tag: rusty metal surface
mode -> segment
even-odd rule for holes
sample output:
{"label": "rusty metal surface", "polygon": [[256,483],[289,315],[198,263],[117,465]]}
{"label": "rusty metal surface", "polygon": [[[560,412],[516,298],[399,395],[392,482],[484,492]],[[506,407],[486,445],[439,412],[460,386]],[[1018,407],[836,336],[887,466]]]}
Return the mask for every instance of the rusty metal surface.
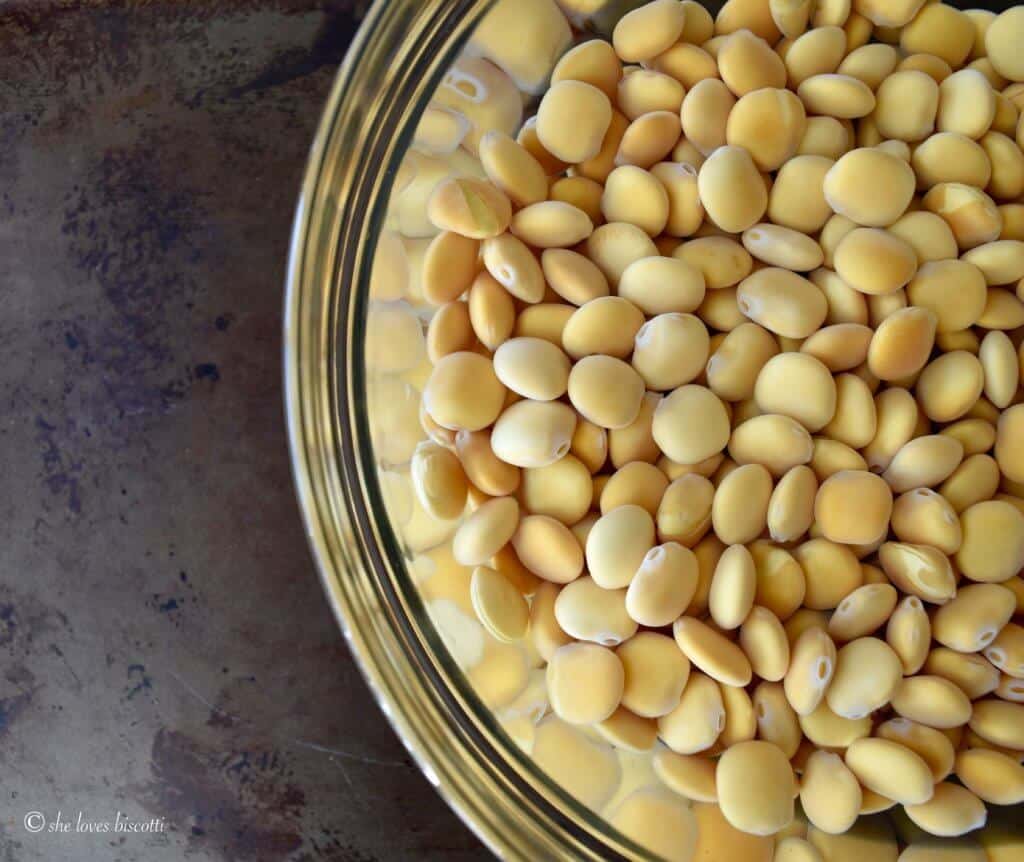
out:
{"label": "rusty metal surface", "polygon": [[[10,0],[0,3],[0,714],[0,855],[2,862],[178,862],[299,862],[487,858],[484,852],[418,773],[373,702],[323,600],[298,519],[287,462],[280,392],[280,315],[286,249],[297,186],[322,99],[366,4],[355,0],[150,0],[146,2]],[[117,831],[118,814],[155,832]]]}

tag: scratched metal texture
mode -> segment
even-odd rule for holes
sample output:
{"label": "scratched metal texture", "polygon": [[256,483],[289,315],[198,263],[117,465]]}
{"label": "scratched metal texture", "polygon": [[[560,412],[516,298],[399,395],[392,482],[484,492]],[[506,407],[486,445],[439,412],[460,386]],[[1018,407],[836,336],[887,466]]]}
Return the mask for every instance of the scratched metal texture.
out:
{"label": "scratched metal texture", "polygon": [[[0,3],[0,862],[365,862],[415,859],[474,860],[489,858],[417,771],[372,700],[326,606],[311,563],[293,497],[282,418],[280,356],[282,289],[293,202],[321,105],[366,2],[300,0],[9,0]],[[29,834],[22,823],[27,811],[93,820],[166,818],[168,831],[161,835]]]}

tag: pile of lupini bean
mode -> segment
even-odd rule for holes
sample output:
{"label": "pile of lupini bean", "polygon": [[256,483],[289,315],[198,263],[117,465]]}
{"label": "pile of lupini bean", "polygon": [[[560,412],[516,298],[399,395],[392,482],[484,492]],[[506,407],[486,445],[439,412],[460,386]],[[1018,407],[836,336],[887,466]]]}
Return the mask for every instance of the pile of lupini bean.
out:
{"label": "pile of lupini bean", "polygon": [[[563,55],[517,140],[500,130],[500,107],[476,107],[470,121],[435,104],[421,123],[421,139],[463,135],[487,178],[446,178],[431,192],[425,212],[438,232],[423,256],[422,295],[436,307],[426,336],[433,369],[423,391],[422,424],[430,439],[417,447],[410,467],[419,503],[436,519],[464,518],[451,543],[454,560],[473,569],[470,596],[481,625],[501,642],[523,641],[545,670],[549,706],[564,723],[589,726],[621,749],[655,752],[654,769],[668,787],[699,803],[717,803],[728,825],[754,836],[780,835],[776,860],[832,859],[829,848],[860,816],[900,806],[919,831],[957,837],[984,826],[987,807],[1024,801],[1024,582],[1024,281],[1024,7],[996,14],[908,0],[729,0],[714,20],[698,3],[655,0],[621,18],[610,41],[585,40]],[[817,839],[792,828],[797,797]]]}

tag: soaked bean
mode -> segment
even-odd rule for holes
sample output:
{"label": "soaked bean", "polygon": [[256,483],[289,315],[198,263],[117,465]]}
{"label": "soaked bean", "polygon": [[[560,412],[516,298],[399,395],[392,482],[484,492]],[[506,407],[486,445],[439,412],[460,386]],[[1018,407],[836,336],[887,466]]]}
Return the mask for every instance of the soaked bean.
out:
{"label": "soaked bean", "polygon": [[906,805],[922,804],[931,798],[934,790],[930,769],[925,761],[910,749],[891,740],[875,738],[866,738],[853,741],[846,751],[845,758],[846,764],[864,787]]}
{"label": "soaked bean", "polygon": [[836,715],[823,700],[816,708],[806,715],[800,715],[800,725],[807,739],[821,748],[846,749],[855,741],[870,736],[872,724],[870,717],[858,719],[849,719]]}
{"label": "soaked bean", "polygon": [[477,566],[484,565],[503,547],[510,541],[519,524],[519,506],[514,497],[502,497],[488,501],[476,509],[459,527],[453,539],[453,554],[458,562],[467,566]]}
{"label": "soaked bean", "polygon": [[692,547],[704,536],[711,525],[711,512],[714,488],[711,482],[702,476],[691,474],[680,477],[671,483],[662,497],[657,514],[657,528],[659,537],[664,541],[678,542],[686,547]]}
{"label": "soaked bean", "polygon": [[934,312],[927,308],[909,307],[887,317],[876,330],[867,354],[868,366],[873,374],[881,380],[901,380],[917,374],[926,364],[933,348],[938,319]]}
{"label": "soaked bean", "polygon": [[497,378],[490,360],[471,352],[456,352],[442,358],[434,367],[423,393],[424,404],[429,415],[442,427],[458,430],[462,429],[474,431],[487,427],[497,418],[504,404],[505,388]]}
{"label": "soaked bean", "polygon": [[961,588],[953,600],[939,608],[932,620],[934,638],[942,645],[961,652],[975,652],[983,649],[992,643],[1000,631],[1010,619],[1016,606],[1016,601],[1012,592],[996,584],[976,584]]}
{"label": "soaked bean", "polygon": [[576,423],[576,415],[567,405],[557,402],[542,402],[526,400],[515,403],[501,414],[492,431],[491,446],[494,452],[501,460],[518,467],[532,468],[546,466],[562,458],[569,450]]}
{"label": "soaked bean", "polygon": [[730,35],[722,44],[717,56],[717,60],[721,77],[730,90],[738,97],[763,88],[783,88],[786,82],[786,70],[782,61],[765,40],[746,30],[739,30]]}
{"label": "soaked bean", "polygon": [[942,355],[926,366],[918,380],[917,390],[919,402],[925,414],[935,422],[951,422],[965,415],[981,396],[984,384],[984,372],[980,361],[973,354],[960,350]]}
{"label": "soaked bean", "polygon": [[738,464],[761,463],[775,476],[779,477],[794,467],[811,461],[813,448],[809,432],[792,418],[775,414],[766,414],[749,419],[736,428],[729,441],[729,453]]}
{"label": "soaked bean", "polygon": [[754,673],[762,679],[774,682],[782,680],[788,669],[790,661],[790,647],[784,628],[776,615],[766,608],[754,606],[743,622],[740,632],[739,643],[750,662]]}
{"label": "soaked bean", "polygon": [[709,595],[709,608],[713,621],[722,629],[729,630],[738,628],[746,618],[752,608],[756,591],[757,577],[755,565],[749,551],[741,544],[736,544],[726,549],[720,558],[714,572]]}
{"label": "soaked bean", "polygon": [[652,632],[641,632],[617,648],[616,652],[624,670],[624,687],[622,695],[622,705],[637,715],[649,718],[656,718],[668,714],[678,706],[690,674],[690,663],[670,637]]}
{"label": "soaked bean", "polygon": [[764,215],[768,205],[768,193],[760,177],[758,170],[749,153],[741,147],[725,146],[715,150],[702,165],[698,177],[698,189],[707,214],[721,229],[735,233],[741,233],[756,224]]}
{"label": "soaked bean", "polygon": [[574,306],[558,303],[541,303],[528,306],[521,311],[515,322],[512,334],[518,337],[535,337],[544,339],[561,348],[563,347],[563,333],[568,320],[577,311]]}
{"label": "soaked bean", "polygon": [[1002,227],[1000,213],[993,199],[977,188],[957,182],[942,182],[931,188],[922,200],[924,208],[942,217],[950,227],[961,250],[967,250],[998,239]]}
{"label": "soaked bean", "polygon": [[443,520],[458,518],[465,508],[468,485],[465,472],[458,458],[454,453],[432,441],[424,441],[417,446],[413,454],[410,465],[413,488],[420,503],[426,511],[434,517]]}
{"label": "soaked bean", "polygon": [[956,593],[956,581],[948,559],[940,550],[929,546],[887,542],[879,550],[879,557],[882,567],[894,585],[903,592],[908,593],[930,603],[941,604],[949,600]]}
{"label": "soaked bean", "polygon": [[[686,138],[704,157],[708,156],[719,147],[726,144],[727,134],[727,121],[736,102],[736,98],[725,84],[716,77],[703,80],[694,85],[684,98],[681,109],[681,129]],[[702,164],[693,166],[699,170]]]}
{"label": "soaked bean", "polygon": [[720,805],[724,816],[736,828],[757,835],[771,835],[788,825],[793,818],[793,796],[796,786],[791,766],[779,748],[767,742],[753,740],[732,746],[719,759],[716,774],[716,782]]}
{"label": "soaked bean", "polygon": [[954,554],[959,548],[962,541],[962,533],[957,513],[944,496],[928,488],[918,488],[902,494],[894,503],[892,517],[892,530],[901,541],[917,544],[931,545],[947,554]]}
{"label": "soaked bean", "polygon": [[1006,478],[1014,482],[1024,482],[1024,446],[1021,445],[1024,440],[1024,406],[1015,405],[1004,412],[999,418],[994,453],[1001,471]]}
{"label": "soaked bean", "polygon": [[778,172],[770,192],[767,213],[768,217],[773,223],[810,234],[820,231],[833,214],[833,211],[826,197],[824,189],[825,178],[835,163],[833,159],[820,155],[799,155],[786,162]]}
{"label": "soaked bean", "polygon": [[625,62],[641,62],[651,59],[669,48],[682,34],[687,15],[681,4],[672,0],[654,0],[620,18],[614,29],[612,43],[618,56]]}
{"label": "soaked bean", "polygon": [[888,703],[902,680],[902,666],[896,653],[882,640],[869,637],[862,637],[847,644],[838,650],[835,673],[826,695],[830,709],[842,717],[853,719],[862,718]]}
{"label": "soaked bean", "polygon": [[745,148],[752,157],[758,169],[762,171],[774,171],[795,154],[803,136],[806,124],[806,114],[803,103],[789,90],[765,88],[743,95],[731,110],[726,127],[726,140],[729,145]]}
{"label": "soaked bean", "polygon": [[605,720],[615,711],[621,700],[624,682],[623,666],[614,652],[597,644],[577,643],[560,647],[552,655],[546,671],[547,689],[553,711],[559,718],[572,724],[589,724]]}
{"label": "soaked bean", "polygon": [[700,305],[705,293],[703,277],[699,270],[682,259],[655,257],[649,257],[634,262],[623,273],[618,288],[618,295],[632,303],[643,312],[649,315],[692,312]]}
{"label": "soaked bean", "polygon": [[974,748],[959,752],[956,756],[955,771],[957,776],[969,790],[985,801],[997,805],[1015,805],[1024,800],[1024,767],[1015,760],[997,751],[979,748]]}
{"label": "soaked bean", "polygon": [[493,278],[515,297],[527,303],[539,303],[544,295],[544,277],[539,263],[528,247],[520,240],[509,233],[497,237],[488,239],[483,243],[483,261],[486,268]]}
{"label": "soaked bean", "polygon": [[962,446],[956,439],[943,435],[930,435],[922,437],[917,437],[906,444],[897,452],[883,476],[895,493],[902,493],[918,488],[923,488],[937,485],[951,475],[961,462],[963,453]]}
{"label": "soaked bean", "polygon": [[682,755],[663,749],[656,752],[652,761],[654,770],[661,781],[674,792],[697,802],[717,802],[717,791],[715,777],[716,761],[708,757],[696,755]]}
{"label": "soaked bean", "polygon": [[545,580],[562,584],[571,582],[579,576],[583,567],[583,552],[576,538],[563,523],[549,516],[534,514],[522,518],[511,540],[517,555],[527,569]]}
{"label": "soaked bean", "polygon": [[722,402],[708,389],[694,385],[686,385],[677,389],[663,399],[655,410],[652,428],[654,438],[661,450],[672,460],[685,464],[693,464],[720,452],[729,441],[730,432],[728,415]]}
{"label": "soaked bean", "polygon": [[740,244],[729,238],[723,237],[702,237],[682,243],[672,256],[688,263],[702,273],[708,290],[712,291],[733,286],[748,276],[752,270],[752,260],[750,255]]}
{"label": "soaked bean", "polygon": [[818,750],[808,760],[801,780],[800,797],[804,811],[811,823],[818,829],[830,834],[843,834],[852,826],[859,814],[862,802],[862,791],[857,779],[838,754]]}
{"label": "soaked bean", "polygon": [[548,196],[551,201],[559,201],[573,205],[584,212],[595,226],[604,222],[600,207],[600,201],[603,189],[600,184],[584,176],[573,176],[558,179],[552,183],[548,191]]}
{"label": "soaked bean", "polygon": [[712,521],[716,534],[725,542],[731,544],[743,544],[757,538],[765,529],[768,506],[772,491],[772,477],[768,470],[759,464],[748,464],[737,468],[721,481],[715,494],[712,512]]}
{"label": "soaked bean", "polygon": [[612,171],[607,178],[601,206],[604,216],[610,222],[621,222],[635,225],[651,236],[659,235],[666,225],[669,213],[669,200],[666,190],[659,180],[646,170],[632,165],[624,165]]}
{"label": "soaked bean", "polygon": [[770,331],[789,338],[805,338],[819,328],[826,318],[828,308],[824,295],[812,282],[794,273],[776,267],[767,267],[756,272],[742,281],[737,291],[737,300],[741,312]]}
{"label": "soaked bean", "polygon": [[650,61],[651,67],[657,71],[673,77],[689,90],[702,80],[718,77],[717,63],[711,55],[696,44],[680,41]]}
{"label": "soaked bean", "polygon": [[987,29],[984,40],[987,53],[997,71],[1006,78],[1013,81],[1024,81],[1024,70],[1019,55],[1020,36],[1024,28],[1024,16],[1017,7],[1005,11],[995,19]]}
{"label": "soaked bean", "polygon": [[987,811],[981,800],[968,790],[961,786],[946,781],[935,786],[933,797],[928,802],[917,805],[907,805],[904,809],[907,816],[914,824],[930,834],[942,837],[953,837],[960,836],[984,826],[987,819]]}
{"label": "soaked bean", "polygon": [[757,733],[757,722],[751,697],[744,688],[727,685],[720,685],[725,715],[725,726],[717,741],[716,750],[728,748],[738,743],[754,739]]}
{"label": "soaked bean", "polygon": [[617,287],[622,276],[629,266],[636,261],[658,255],[658,250],[647,234],[635,225],[624,223],[609,223],[597,228],[586,241],[586,254],[600,269],[612,287]]}
{"label": "soaked bean", "polygon": [[653,438],[652,431],[653,415],[662,398],[662,394],[648,392],[643,397],[637,417],[632,423],[623,428],[610,430],[607,434],[607,453],[613,465],[618,469],[632,461],[642,461],[653,463],[657,461],[661,453]]}
{"label": "soaked bean", "polygon": [[570,204],[558,201],[543,201],[522,208],[513,216],[510,229],[513,234],[535,248],[562,248],[575,245],[588,237],[593,232],[593,224],[585,212]]}
{"label": "soaked bean", "polygon": [[554,614],[559,627],[568,634],[578,640],[593,642],[608,647],[617,646],[633,637],[637,630],[637,624],[628,615],[625,608],[625,589],[602,589],[590,576],[582,576],[563,587],[554,602]]}
{"label": "soaked bean", "polygon": [[937,127],[940,132],[954,132],[976,141],[988,132],[994,119],[996,106],[995,93],[986,77],[975,69],[962,69],[947,77],[939,86],[939,105],[937,117]]}
{"label": "soaked bean", "polygon": [[597,154],[611,122],[612,110],[608,96],[596,87],[580,81],[564,80],[556,83],[547,90],[538,108],[536,130],[538,139],[545,149],[557,158],[569,163],[583,162]]}
{"label": "soaked bean", "polygon": [[582,81],[600,89],[611,99],[615,98],[619,81],[622,75],[622,64],[613,48],[608,42],[598,39],[592,39],[579,44],[563,54],[551,73],[552,84],[565,80]]}
{"label": "soaked bean", "polygon": [[626,602],[627,612],[640,624],[653,627],[669,625],[684,613],[695,593],[698,579],[698,567],[696,558],[691,551],[673,541],[651,549],[645,556],[627,590]]}
{"label": "soaked bean", "polygon": [[673,632],[677,643],[689,660],[710,677],[725,685],[744,686],[749,683],[752,673],[749,661],[740,648],[708,625],[692,617],[682,617],[673,624]]}
{"label": "soaked bean", "polygon": [[699,318],[689,314],[669,313],[652,317],[636,334],[632,360],[633,367],[643,379],[648,389],[666,391],[694,381],[703,370],[707,362],[709,346],[709,338],[706,328]]}
{"label": "soaked bean", "polygon": [[598,585],[609,589],[626,587],[636,574],[648,552],[654,545],[654,523],[650,514],[644,509],[635,505],[627,505],[615,509],[602,516],[594,526],[587,539],[586,556],[588,570]]}
{"label": "soaked bean", "polygon": [[894,234],[879,229],[859,228],[847,234],[840,242],[835,252],[834,263],[837,274],[850,286],[868,295],[879,295],[890,294],[911,282],[917,272],[917,256],[912,247]]}
{"label": "soaked bean", "polygon": [[892,696],[892,708],[902,717],[936,728],[954,728],[964,725],[971,716],[971,702],[959,687],[941,676],[918,675],[905,678]]}
{"label": "soaked bean", "polygon": [[841,601],[862,584],[863,577],[857,557],[846,546],[837,544],[822,538],[815,538],[807,541],[795,548],[792,553],[804,571],[807,586],[804,603],[807,607],[819,610],[830,610],[838,606]]}
{"label": "soaked bean", "polygon": [[843,119],[853,119],[867,116],[874,110],[876,102],[874,94],[868,86],[858,79],[847,75],[835,74],[818,74],[807,78],[798,86],[797,93],[809,113],[825,115]]}
{"label": "soaked bean", "polygon": [[964,575],[972,580],[993,583],[1007,580],[1024,567],[1024,514],[1007,502],[996,500],[978,502],[966,509],[961,515],[961,525],[963,532],[963,542],[955,557],[957,564]]}
{"label": "soaked bean", "polygon": [[511,204],[507,196],[489,183],[470,178],[448,178],[437,185],[427,202],[427,217],[440,230],[447,230],[472,239],[483,239],[497,236],[508,228],[511,217]]}
{"label": "soaked bean", "polygon": [[[616,103],[618,109],[631,121],[653,112],[664,112],[672,114],[677,121],[675,138],[679,135],[679,112],[685,93],[685,87],[672,77],[651,69],[633,69],[621,79],[618,85]],[[676,141],[670,141],[665,152],[669,152]]]}
{"label": "soaked bean", "polygon": [[520,592],[501,574],[485,566],[478,566],[473,573],[470,585],[470,592],[474,610],[481,623],[493,637],[504,642],[513,642],[522,638],[526,632],[529,618],[529,609],[526,601]]}
{"label": "soaked bean", "polygon": [[852,592],[839,604],[829,622],[828,632],[838,642],[846,642],[871,634],[881,627],[890,617],[895,609],[898,596],[895,589],[887,584],[867,584]]}
{"label": "soaked bean", "polygon": [[674,752],[680,754],[696,754],[712,747],[725,725],[725,712],[719,687],[714,680],[700,672],[692,671],[689,675],[678,704],[670,711],[658,717],[658,729],[661,740]]}

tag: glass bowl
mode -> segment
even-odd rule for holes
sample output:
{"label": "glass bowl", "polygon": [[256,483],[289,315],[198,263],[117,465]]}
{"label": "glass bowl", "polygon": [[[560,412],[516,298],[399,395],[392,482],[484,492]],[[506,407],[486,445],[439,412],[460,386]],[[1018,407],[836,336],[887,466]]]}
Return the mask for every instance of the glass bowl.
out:
{"label": "glass bowl", "polygon": [[[544,711],[543,676],[526,653],[467,627],[468,577],[443,550],[458,521],[436,522],[417,504],[408,480],[410,452],[426,435],[419,420],[419,396],[429,364],[423,344],[427,310],[418,289],[417,268],[432,230],[425,218],[426,192],[448,172],[482,176],[478,162],[464,148],[449,152],[420,120],[441,87],[471,113],[470,138],[496,126],[514,135],[551,67],[581,29],[607,36],[615,22],[641,0],[558,0],[573,24],[556,35],[532,29],[537,8],[555,6],[547,0],[377,0],[364,22],[334,83],[313,145],[296,213],[290,253],[285,320],[286,409],[296,486],[310,543],[329,600],[380,706],[429,780],[483,841],[504,859],[659,859],[617,830],[608,812],[630,794],[658,786],[647,756],[618,753],[586,734],[547,727],[545,769],[531,757]],[[476,94],[467,89],[456,64],[489,51],[480,23],[488,14],[487,27],[509,35],[504,67],[518,71],[519,102],[515,110],[473,113]],[[705,818],[690,825],[701,859],[771,860],[773,850],[751,849]],[[870,851],[872,829],[893,827],[870,817],[863,823],[863,848]],[[519,49],[539,42],[545,63]],[[592,789],[607,778],[613,792],[594,797]]]}

